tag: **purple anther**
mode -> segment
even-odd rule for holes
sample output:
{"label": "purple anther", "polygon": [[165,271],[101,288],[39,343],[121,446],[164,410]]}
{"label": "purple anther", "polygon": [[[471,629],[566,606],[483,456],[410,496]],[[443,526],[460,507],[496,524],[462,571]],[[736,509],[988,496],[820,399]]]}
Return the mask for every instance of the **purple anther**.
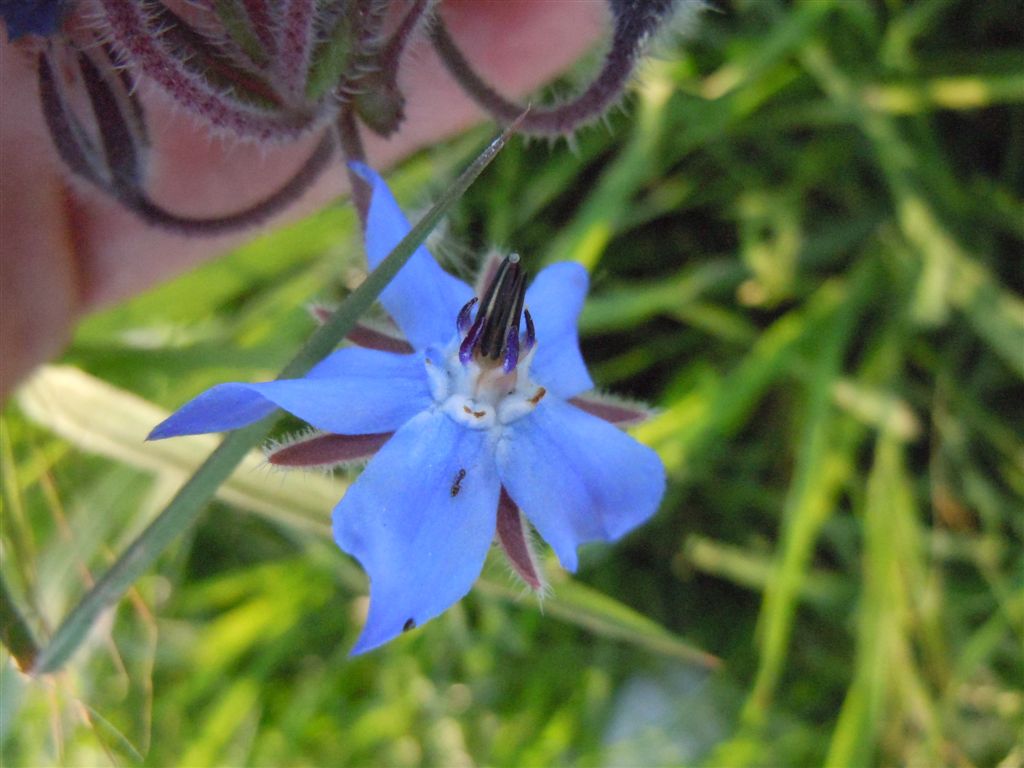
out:
{"label": "purple anther", "polygon": [[459,352],[459,356],[460,362],[464,365],[468,364],[472,357],[483,328],[484,323],[483,313],[478,313],[477,317],[460,345]]}
{"label": "purple anther", "polygon": [[532,317],[528,309],[524,309],[524,314],[526,329],[524,338],[522,341],[523,352],[528,353],[536,345],[536,339],[535,328]]}
{"label": "purple anther", "polygon": [[460,362],[464,365],[468,364],[472,357],[473,351],[473,345],[472,340],[468,335],[461,343],[459,351],[459,356]]}
{"label": "purple anther", "polygon": [[514,370],[518,362],[519,356],[519,346],[518,329],[514,327],[509,329],[507,338],[504,358],[503,363],[503,369],[505,373],[509,373]]}
{"label": "purple anther", "polygon": [[479,299],[474,297],[462,307],[457,318],[457,329],[460,334],[464,334],[471,327],[471,320],[472,308],[478,303]]}

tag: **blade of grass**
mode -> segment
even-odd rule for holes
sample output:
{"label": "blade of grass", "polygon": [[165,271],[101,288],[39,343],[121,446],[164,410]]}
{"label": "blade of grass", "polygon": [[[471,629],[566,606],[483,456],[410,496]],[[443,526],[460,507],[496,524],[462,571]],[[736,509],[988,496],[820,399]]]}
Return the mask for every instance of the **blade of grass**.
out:
{"label": "blade of grass", "polygon": [[923,111],[948,109],[961,110],[973,110],[1001,103],[1016,103],[1024,100],[1024,74],[1018,73],[945,77],[919,82],[881,84],[868,86],[862,91],[862,98],[869,108],[894,114],[915,114]]}
{"label": "blade of grass", "polygon": [[[727,544],[700,535],[690,534],[672,566],[682,569],[693,569],[710,574],[739,586],[760,592],[766,592],[774,575],[773,565],[770,558],[756,551]],[[820,569],[810,570],[800,587],[800,599],[813,606],[824,609],[833,609],[847,600],[852,592],[838,574]]]}
{"label": "blade of grass", "polygon": [[24,671],[31,669],[39,652],[39,647],[31,630],[17,606],[7,586],[6,581],[0,572],[0,639],[19,668]]}
{"label": "blade of grass", "polygon": [[[179,534],[194,523],[207,502],[250,449],[266,438],[277,417],[272,415],[228,435],[160,514],[126,550],[61,623],[50,642],[41,652],[33,669],[34,674],[49,674],[61,668],[81,643],[104,609],[115,603]],[[441,219],[503,147],[515,129],[514,124],[492,142],[441,196],[435,204],[388,256],[342,304],[327,322],[317,330],[277,378],[294,378],[304,374],[340,342]]]}
{"label": "blade of grass", "polygon": [[[719,658],[684,641],[658,623],[610,597],[581,583],[568,578],[559,578],[552,594],[544,598],[543,609],[546,614],[583,628],[598,636],[625,642],[653,653],[710,669],[717,669],[722,665]],[[507,585],[508,579],[486,573],[476,584],[482,592],[513,601],[521,596],[522,588]]]}
{"label": "blade of grass", "polygon": [[[942,738],[935,724],[935,714],[923,690],[915,651],[909,638],[919,620],[920,589],[923,571],[920,535],[917,526],[913,489],[905,468],[901,441],[894,436],[882,433],[875,447],[875,462],[868,479],[864,511],[863,591],[858,618],[858,646],[853,678],[836,725],[825,764],[829,766],[873,765],[883,724],[909,717],[906,710],[913,709],[914,726],[925,731],[929,763],[941,763]],[[914,707],[898,703],[913,699]]]}
{"label": "blade of grass", "polygon": [[898,583],[894,553],[887,521],[893,513],[895,456],[900,447],[892,438],[881,437],[876,448],[875,463],[868,481],[865,515],[864,589],[858,617],[858,649],[853,682],[847,692],[831,742],[826,765],[831,766],[870,765],[873,758],[878,726],[883,715],[891,648],[891,644],[900,632],[887,621],[893,610],[893,586]]}
{"label": "blade of grass", "polygon": [[108,739],[137,765],[143,765],[146,759],[141,752],[124,733],[94,708],[79,700],[78,704],[81,708],[84,715],[100,740],[104,742]]}
{"label": "blade of grass", "polygon": [[871,272],[862,268],[853,278],[846,300],[820,333],[816,346],[816,364],[808,383],[806,420],[797,455],[793,479],[783,514],[782,540],[776,558],[774,577],[769,580],[758,622],[759,666],[754,685],[743,711],[743,722],[758,727],[766,722],[777,685],[782,673],[798,602],[808,574],[811,556],[823,525],[832,514],[838,492],[853,466],[854,440],[837,440],[837,427],[832,392],[842,370],[844,355],[857,316],[871,284]]}

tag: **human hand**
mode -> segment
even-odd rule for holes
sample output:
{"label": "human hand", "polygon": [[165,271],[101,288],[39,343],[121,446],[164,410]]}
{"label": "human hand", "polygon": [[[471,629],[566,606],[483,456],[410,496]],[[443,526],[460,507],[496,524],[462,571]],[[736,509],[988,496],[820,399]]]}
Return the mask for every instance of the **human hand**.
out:
{"label": "human hand", "polygon": [[[113,200],[68,176],[51,144],[39,105],[32,42],[5,43],[0,48],[0,275],[0,401],[35,367],[61,351],[78,319],[87,312],[128,297],[246,241],[259,230],[206,238],[177,234],[148,226]],[[147,189],[168,210],[195,216],[211,216],[236,210],[276,189],[303,161],[317,141],[316,137],[273,149],[210,136],[206,128],[178,110],[154,87],[143,87],[142,96],[148,112],[153,146]],[[606,3],[596,0],[509,0],[500,3],[477,0],[444,0],[441,13],[463,51],[502,92],[516,95],[529,91],[568,67],[607,29]],[[483,113],[454,82],[425,41],[418,41],[403,59],[399,80],[406,98],[406,119],[399,131],[386,141],[368,133],[365,137],[369,159],[377,167],[387,166],[413,151],[455,134],[483,118]],[[324,174],[297,204],[265,226],[276,226],[307,214],[347,191],[347,179],[340,169]]]}

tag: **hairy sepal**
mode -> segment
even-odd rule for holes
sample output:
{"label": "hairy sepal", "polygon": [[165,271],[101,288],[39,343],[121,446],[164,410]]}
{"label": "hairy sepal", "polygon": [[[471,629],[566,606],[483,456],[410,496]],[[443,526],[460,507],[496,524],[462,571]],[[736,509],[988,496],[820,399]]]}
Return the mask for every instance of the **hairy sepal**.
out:
{"label": "hairy sepal", "polygon": [[[350,342],[359,347],[398,354],[410,354],[414,351],[412,346],[406,341],[394,327],[390,327],[364,320],[357,323],[345,338]],[[329,320],[334,310],[329,307],[318,304],[311,304],[308,309],[311,315],[319,324],[323,324]]]}
{"label": "hairy sepal", "polygon": [[285,469],[297,468],[327,470],[364,461],[373,456],[394,433],[383,433],[363,435],[344,435],[314,431],[293,436],[268,446],[264,451],[269,464],[275,467]]}
{"label": "hairy sepal", "polygon": [[585,394],[570,398],[568,402],[578,408],[590,414],[624,429],[636,426],[650,419],[655,413],[651,408],[642,403],[604,393],[590,392]]}
{"label": "hairy sepal", "polygon": [[121,57],[135,66],[153,80],[177,102],[211,126],[237,137],[271,143],[292,141],[310,132],[332,113],[322,104],[304,110],[284,109],[274,102],[272,89],[263,87],[256,76],[234,68],[232,63],[219,57],[215,47],[205,44],[204,39],[164,6],[150,12],[130,0],[99,0],[104,11],[103,24]]}
{"label": "hairy sepal", "polygon": [[531,591],[538,595],[543,595],[548,589],[535,552],[530,528],[503,486],[499,498],[497,516],[497,539],[512,570]]}

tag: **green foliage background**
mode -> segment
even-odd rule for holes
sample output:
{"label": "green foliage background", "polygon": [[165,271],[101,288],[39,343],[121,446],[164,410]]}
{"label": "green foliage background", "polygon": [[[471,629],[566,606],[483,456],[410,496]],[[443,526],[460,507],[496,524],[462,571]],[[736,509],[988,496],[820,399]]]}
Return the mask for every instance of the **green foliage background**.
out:
{"label": "green foliage background", "polygon": [[[515,141],[466,195],[434,250],[466,276],[488,245],[516,248],[533,271],[550,260],[577,259],[591,269],[593,290],[581,322],[585,353],[600,387],[657,404],[657,416],[634,433],[659,451],[670,473],[670,490],[658,518],[615,546],[589,547],[572,581],[550,560],[554,595],[541,606],[520,591],[495,557],[476,590],[446,615],[375,653],[347,659],[365,612],[365,579],[327,537],[326,521],[345,478],[288,477],[244,466],[202,518],[97,626],[65,672],[38,680],[23,677],[8,652],[24,648],[14,610],[41,642],[214,444],[184,441],[179,449],[139,442],[161,413],[216,382],[272,376],[310,332],[307,302],[339,299],[360,279],[362,260],[351,211],[332,209],[82,324],[61,368],[46,369],[2,416],[4,631],[0,702],[3,765],[877,765],[1024,765],[1024,50],[1024,10],[1019,1],[735,2],[705,13],[688,38],[661,42],[622,113],[578,135],[574,151]],[[482,130],[407,161],[389,176],[407,208],[423,205],[476,152],[493,129]]]}

